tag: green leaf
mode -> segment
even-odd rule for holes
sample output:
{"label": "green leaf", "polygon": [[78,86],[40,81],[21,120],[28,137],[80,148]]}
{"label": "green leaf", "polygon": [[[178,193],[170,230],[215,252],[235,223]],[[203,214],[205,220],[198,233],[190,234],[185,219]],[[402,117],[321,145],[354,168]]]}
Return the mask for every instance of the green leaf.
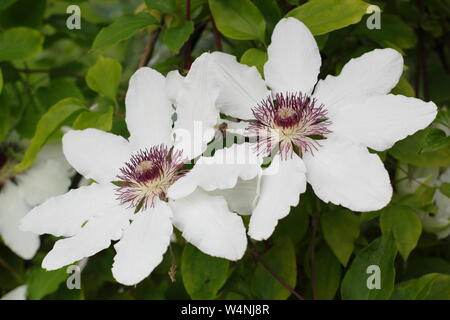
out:
{"label": "green leaf", "polygon": [[64,267],[60,269],[52,271],[47,271],[41,267],[37,267],[30,270],[27,283],[28,286],[27,291],[28,298],[33,300],[37,300],[41,299],[47,295],[56,291],[61,283],[62,283],[68,278],[68,274],[66,272],[66,268]]}
{"label": "green leaf", "polygon": [[36,30],[24,27],[19,27],[15,28],[12,28],[0,33],[0,61],[5,61],[26,60],[31,58],[38,54],[42,49],[43,40],[44,40],[43,36]]}
{"label": "green leaf", "polygon": [[249,0],[209,0],[209,6],[218,30],[224,35],[230,38],[238,40],[259,40],[265,43],[265,35],[266,23],[261,13],[255,5]]}
{"label": "green leaf", "polygon": [[262,76],[264,75],[264,71],[263,69],[264,65],[268,59],[268,57],[267,52],[254,48],[249,48],[242,56],[240,62],[249,66],[256,66],[258,70]]}
{"label": "green leaf", "polygon": [[180,49],[194,31],[194,24],[192,21],[188,21],[181,26],[169,28],[165,29],[163,35],[163,41],[167,46],[171,50],[175,53],[178,53]]}
{"label": "green leaf", "polygon": [[[295,250],[291,240],[287,237],[283,238],[277,239],[272,248],[262,255],[262,259],[267,263],[270,268],[282,278],[294,289],[296,285],[297,271]],[[258,298],[270,300],[283,300],[288,298],[291,293],[272,276],[263,265],[259,263],[253,276],[251,286],[254,293]]]}
{"label": "green leaf", "polygon": [[428,129],[421,130],[410,136],[396,143],[388,152],[395,158],[406,163],[422,167],[432,168],[435,167],[445,167],[450,166],[450,148],[442,148],[438,150],[430,152],[421,152],[426,145],[426,137],[433,128],[426,128]]}
{"label": "green leaf", "polygon": [[383,235],[386,235],[392,232],[396,243],[397,248],[405,261],[407,260],[410,253],[416,247],[422,231],[422,225],[420,219],[412,209],[406,206],[398,205],[390,205],[382,210],[380,221],[380,225]]}
{"label": "green leaf", "polygon": [[326,211],[320,217],[322,233],[326,241],[336,256],[343,266],[346,266],[354,249],[354,243],[359,236],[360,232],[359,224],[360,222],[358,218],[350,211],[342,209]]}
{"label": "green leaf", "polygon": [[90,88],[98,93],[102,96],[114,101],[116,100],[116,96],[118,87],[119,86],[122,72],[122,68],[119,62],[113,59],[99,56],[97,60],[96,64],[89,68],[86,77],[86,82],[89,87]]}
{"label": "green leaf", "polygon": [[450,145],[450,137],[446,135],[446,134],[443,130],[435,128],[430,128],[426,136],[424,141],[424,145],[419,153],[423,153],[436,151],[442,148],[448,148]]}
{"label": "green leaf", "polygon": [[128,14],[120,17],[111,24],[100,31],[96,37],[92,46],[92,49],[99,50],[105,49],[111,46],[129,38],[136,32],[141,29],[149,25],[154,24],[159,24],[155,17],[150,14],[146,12],[142,12],[135,15]]}
{"label": "green leaf", "polygon": [[393,300],[450,300],[450,275],[435,273],[427,274],[417,279],[413,279],[399,284],[396,286],[391,298]]}
{"label": "green leaf", "polygon": [[385,13],[381,13],[381,29],[368,29],[365,24],[360,25],[357,33],[365,35],[382,46],[392,48],[401,51],[401,49],[409,49],[415,47],[417,40],[415,33],[412,27],[407,24],[398,16]]}
{"label": "green leaf", "polygon": [[162,13],[174,13],[176,10],[176,0],[145,0],[146,6],[150,9],[154,9]]}
{"label": "green leaf", "polygon": [[315,262],[316,272],[316,279],[317,299],[322,300],[332,300],[334,297],[339,287],[341,275],[341,267],[340,263],[332,252],[327,246],[323,246],[317,253]]}
{"label": "green leaf", "polygon": [[310,211],[306,204],[306,197],[303,197],[302,204],[296,207],[292,208],[288,216],[281,220],[277,226],[274,233],[273,232],[273,237],[278,238],[285,236],[289,236],[291,239],[294,245],[300,242],[306,234],[308,230],[309,224],[309,213]]}
{"label": "green leaf", "polygon": [[265,18],[267,26],[267,33],[271,35],[275,26],[281,18],[281,11],[276,1],[274,0],[253,0],[253,2],[256,6],[261,12]]}
{"label": "green leaf", "polygon": [[413,87],[409,82],[404,76],[401,76],[400,80],[399,81],[396,86],[396,87],[393,88],[391,92],[393,94],[402,95],[410,97],[415,97],[415,91]]}
{"label": "green leaf", "polygon": [[[394,240],[391,236],[382,236],[371,243],[365,248],[359,251],[347,272],[341,284],[341,297],[345,300],[382,300],[389,299],[394,288],[395,274],[394,260],[397,252]],[[374,277],[377,273],[368,273],[368,266],[379,266],[380,275],[380,289],[375,288],[369,289],[368,282],[372,284],[370,277]]]}
{"label": "green leaf", "polygon": [[36,92],[36,96],[39,103],[43,108],[45,110],[55,104],[59,101],[65,98],[75,98],[84,101],[83,95],[81,91],[76,84],[72,81],[67,79],[62,78],[60,79],[56,79],[51,81],[48,86],[44,87],[40,87]]}
{"label": "green leaf", "polygon": [[213,257],[203,253],[188,243],[183,250],[181,265],[181,269],[184,286],[186,290],[192,299],[213,299],[216,297],[219,290],[225,283],[229,274],[229,263],[227,260]]}
{"label": "green leaf", "polygon": [[0,94],[1,94],[3,87],[3,74],[1,68],[0,69]]}
{"label": "green leaf", "polygon": [[321,35],[359,22],[366,12],[369,4],[359,0],[313,0],[315,1],[310,1],[292,10],[286,14],[286,17],[295,17],[306,25],[314,35]]}
{"label": "green leaf", "polygon": [[13,3],[17,1],[18,0],[2,0],[2,2],[0,2],[0,11],[5,9],[12,5]]}
{"label": "green leaf", "polygon": [[[8,7],[5,11],[0,13],[0,19],[2,27],[7,28],[18,26],[28,27],[37,29],[41,28],[44,16],[46,5],[47,0],[17,0],[13,5]],[[2,3],[6,0],[1,0]]]}
{"label": "green leaf", "polygon": [[110,131],[112,128],[114,108],[111,104],[105,104],[99,105],[98,109],[94,110],[89,110],[80,114],[73,123],[72,128],[76,130],[82,130],[88,128],[94,128],[105,131]]}
{"label": "green leaf", "polygon": [[46,143],[49,137],[53,135],[68,119],[86,110],[85,106],[80,100],[72,98],[67,98],[57,103],[48,110],[40,119],[37,125],[35,133],[29,145],[21,162],[16,165],[14,169],[15,173],[21,172],[27,169],[31,166],[40,150]]}
{"label": "green leaf", "polygon": [[441,184],[439,188],[440,192],[450,198],[450,184],[449,182],[445,182]]}

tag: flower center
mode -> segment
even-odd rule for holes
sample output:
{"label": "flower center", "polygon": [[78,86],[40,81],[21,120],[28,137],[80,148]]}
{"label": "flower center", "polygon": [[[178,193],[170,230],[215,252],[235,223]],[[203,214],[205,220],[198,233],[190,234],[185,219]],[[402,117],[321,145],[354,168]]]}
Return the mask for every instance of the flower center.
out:
{"label": "flower center", "polygon": [[186,173],[182,168],[184,161],[180,151],[174,152],[165,146],[161,145],[147,149],[138,151],[136,154],[132,155],[130,160],[120,170],[121,174],[117,176],[119,180],[112,183],[118,186],[117,190],[118,200],[123,204],[127,204],[131,207],[135,208],[136,212],[149,206],[153,208],[157,199],[166,200],[167,189],[176,181]]}
{"label": "flower center", "polygon": [[331,122],[327,120],[327,111],[322,104],[317,107],[317,100],[301,93],[279,93],[274,96],[270,96],[253,109],[253,114],[258,121],[250,123],[247,129],[251,134],[257,137],[256,149],[259,154],[263,153],[270,154],[278,145],[282,158],[286,159],[291,156],[295,145],[301,155],[306,152],[312,152],[320,146],[318,140],[323,138],[331,132],[328,128]]}

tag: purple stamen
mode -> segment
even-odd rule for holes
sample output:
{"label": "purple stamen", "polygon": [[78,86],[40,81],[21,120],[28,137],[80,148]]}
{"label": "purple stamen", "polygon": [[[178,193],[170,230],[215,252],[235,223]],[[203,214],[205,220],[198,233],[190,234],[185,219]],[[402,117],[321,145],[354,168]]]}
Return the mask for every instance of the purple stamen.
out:
{"label": "purple stamen", "polygon": [[121,174],[116,177],[120,180],[116,182],[118,185],[117,191],[118,199],[122,204],[128,203],[130,207],[135,207],[139,209],[146,209],[147,206],[154,207],[156,199],[165,200],[168,188],[176,181],[186,173],[182,168],[185,161],[181,151],[174,151],[163,145],[159,145],[151,148],[139,151],[131,157],[130,161],[126,163],[120,170]]}
{"label": "purple stamen", "polygon": [[322,104],[317,107],[317,100],[301,93],[279,93],[274,96],[270,96],[253,109],[253,114],[258,121],[250,123],[247,131],[252,135],[257,137],[256,150],[259,154],[269,154],[277,146],[279,146],[282,159],[286,159],[292,156],[294,145],[298,147],[300,154],[307,152],[312,152],[317,149],[320,145],[316,139],[325,136],[332,132],[327,128],[331,123],[327,118],[327,111]]}

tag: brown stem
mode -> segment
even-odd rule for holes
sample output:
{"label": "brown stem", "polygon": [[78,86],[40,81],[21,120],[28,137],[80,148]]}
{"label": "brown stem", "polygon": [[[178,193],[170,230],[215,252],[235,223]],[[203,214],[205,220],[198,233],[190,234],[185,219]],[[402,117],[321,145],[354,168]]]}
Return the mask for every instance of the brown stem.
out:
{"label": "brown stem", "polygon": [[15,277],[18,282],[21,282],[22,280],[19,274],[5,261],[1,258],[0,259],[0,266],[4,267],[7,271],[8,271]]}
{"label": "brown stem", "polygon": [[311,279],[312,295],[314,300],[318,299],[317,298],[317,280],[315,264],[315,245],[317,228],[318,220],[318,213],[313,213],[311,221],[312,226],[312,230],[310,246],[310,265]]}
{"label": "brown stem", "polygon": [[211,18],[212,26],[213,35],[214,33],[215,44],[217,51],[223,51],[223,49],[222,45],[220,32],[218,30],[214,20],[212,16]]}
{"label": "brown stem", "polygon": [[145,49],[143,54],[141,55],[140,60],[138,65],[138,69],[144,66],[147,66],[152,56],[154,49],[156,43],[160,34],[161,30],[160,28],[153,33],[148,42]]}
{"label": "brown stem", "polygon": [[297,292],[279,275],[273,270],[271,268],[267,263],[259,254],[256,249],[257,248],[253,248],[249,247],[247,250],[251,253],[254,258],[260,263],[277,281],[299,300],[304,300],[304,298]]}

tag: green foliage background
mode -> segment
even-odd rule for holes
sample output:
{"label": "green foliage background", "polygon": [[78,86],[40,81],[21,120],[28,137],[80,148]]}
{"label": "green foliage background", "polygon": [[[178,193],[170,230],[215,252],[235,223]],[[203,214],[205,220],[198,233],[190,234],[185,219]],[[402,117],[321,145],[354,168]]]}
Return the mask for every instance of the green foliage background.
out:
{"label": "green foliage background", "polygon": [[[194,58],[206,51],[222,50],[237,56],[242,63],[256,66],[260,72],[267,57],[266,50],[274,26],[284,16],[295,16],[310,28],[319,44],[323,61],[320,77],[337,73],[348,60],[372,49],[390,47],[403,53],[406,68],[394,93],[435,101],[440,111],[434,125],[399,142],[391,149],[379,154],[390,174],[395,192],[392,203],[381,211],[361,214],[323,203],[309,190],[303,195],[300,206],[292,209],[290,215],[281,221],[272,237],[267,241],[251,244],[243,260],[234,263],[204,255],[178,236],[178,241],[172,244],[163,261],[148,278],[133,288],[115,283],[110,271],[114,251],[112,247],[90,258],[81,276],[81,290],[68,290],[65,284],[68,275],[65,268],[49,273],[39,267],[43,257],[52,247],[56,238],[44,235],[41,249],[32,261],[23,261],[0,242],[0,296],[22,284],[28,284],[28,299],[296,299],[267,269],[264,263],[305,299],[450,299],[450,238],[438,239],[433,231],[423,227],[418,215],[438,213],[432,197],[437,189],[449,197],[449,184],[436,185],[434,179],[422,179],[417,190],[405,188],[430,171],[441,172],[450,165],[450,140],[444,129],[448,131],[450,115],[447,107],[450,101],[449,34],[450,1],[444,0],[401,0],[369,1],[382,10],[380,30],[369,30],[366,26],[368,3],[358,0],[145,0],[1,0],[0,8],[0,150],[14,165],[14,174],[30,168],[39,151],[47,142],[61,139],[60,129],[64,124],[79,129],[94,127],[128,137],[124,119],[124,100],[128,79],[138,67],[148,63],[163,74],[175,69],[185,72]],[[65,25],[68,15],[65,10],[73,3],[81,7],[81,30],[68,30]],[[381,290],[368,290],[366,267],[375,264],[382,269]],[[12,131],[30,142],[28,149],[11,153],[4,147]],[[95,112],[89,109],[94,103],[99,105]]]}

